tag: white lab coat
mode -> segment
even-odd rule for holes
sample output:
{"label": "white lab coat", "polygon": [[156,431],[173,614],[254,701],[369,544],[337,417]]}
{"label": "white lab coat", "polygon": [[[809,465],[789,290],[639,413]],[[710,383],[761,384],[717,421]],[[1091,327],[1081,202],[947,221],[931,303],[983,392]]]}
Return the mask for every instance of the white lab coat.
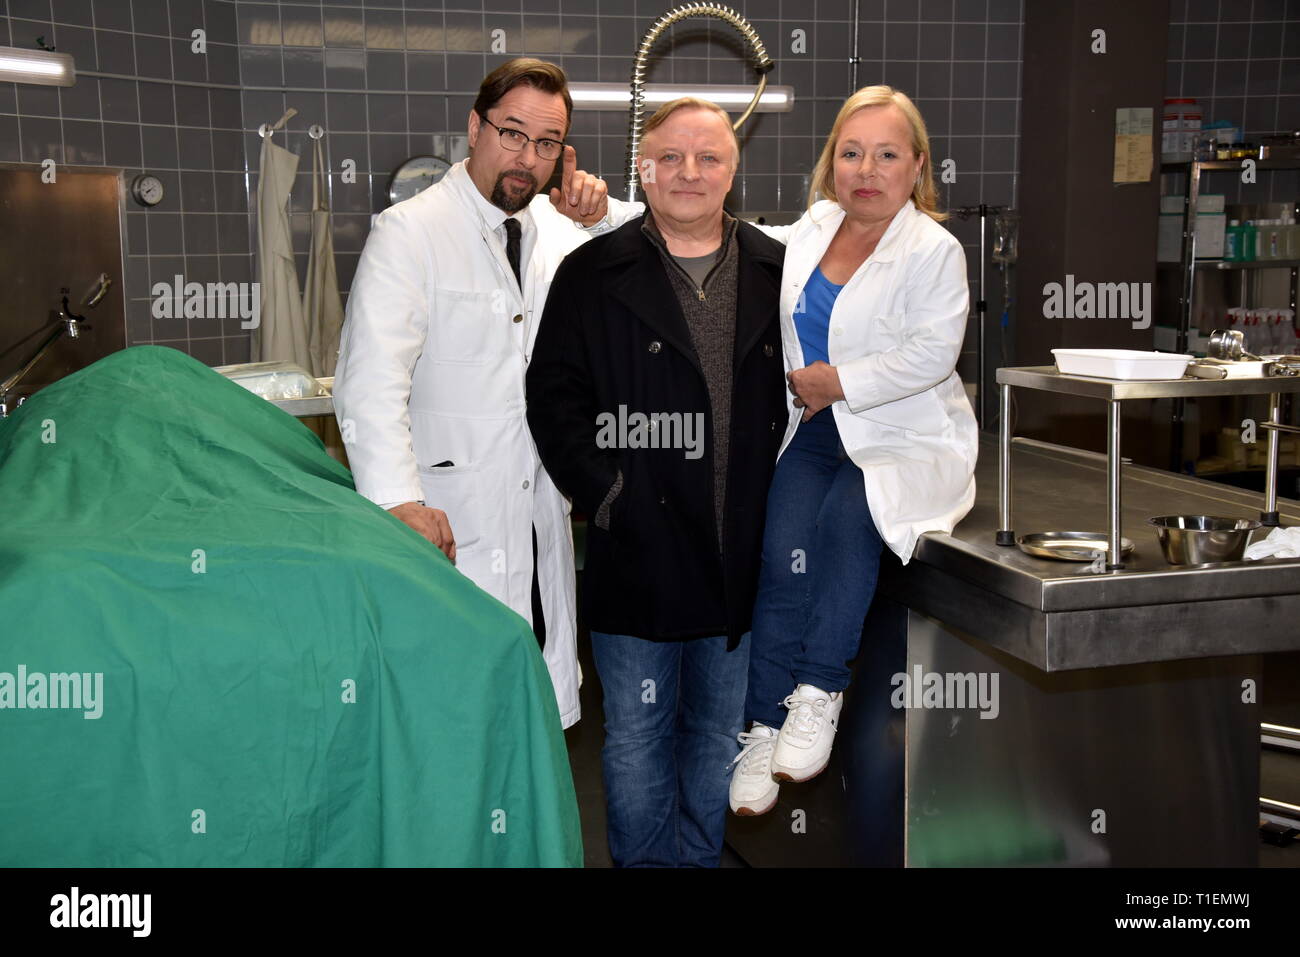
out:
{"label": "white lab coat", "polygon": [[[895,216],[874,251],[840,291],[832,309],[828,339],[829,363],[837,368],[845,398],[832,404],[833,413],[844,450],[863,471],[868,507],[885,544],[907,564],[919,536],[926,531],[950,532],[972,507],[975,496],[974,472],[978,445],[978,426],[955,367],[963,344],[969,308],[966,258],[959,240],[909,201]],[[793,315],[812,270],[819,263],[846,215],[838,204],[824,200],[814,204],[794,226],[768,232],[787,243],[780,304],[785,371],[806,366]],[[802,414],[787,393],[790,418],[778,457],[792,440]]]}
{"label": "white lab coat", "polygon": [[[359,493],[381,505],[420,500],[447,513],[457,546],[456,566],[465,576],[531,622],[532,526],[537,525],[538,576],[547,633],[543,657],[552,679],[563,727],[579,720],[574,558],[569,505],[540,464],[526,420],[525,373],[550,283],[562,258],[592,235],[555,211],[544,193],[535,197],[529,209],[537,232],[530,257],[522,268],[522,298],[500,240],[486,225],[469,191],[476,189],[462,160],[440,182],[380,214],[368,238],[351,288],[334,387],[335,406]],[[611,199],[608,222],[617,225],[637,211]]]}

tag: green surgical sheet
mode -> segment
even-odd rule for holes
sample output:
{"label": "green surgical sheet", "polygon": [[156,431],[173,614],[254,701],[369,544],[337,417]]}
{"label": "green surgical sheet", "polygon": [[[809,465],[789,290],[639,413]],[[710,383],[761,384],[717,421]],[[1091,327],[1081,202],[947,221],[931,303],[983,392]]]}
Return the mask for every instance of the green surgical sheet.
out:
{"label": "green surgical sheet", "polygon": [[326,454],[319,439],[291,416],[176,350],[145,345],[118,352],[40,391],[0,427],[0,866],[582,866],[582,848],[575,793],[552,686],[535,639],[526,621],[470,582],[430,543],[354,491],[350,473]]}

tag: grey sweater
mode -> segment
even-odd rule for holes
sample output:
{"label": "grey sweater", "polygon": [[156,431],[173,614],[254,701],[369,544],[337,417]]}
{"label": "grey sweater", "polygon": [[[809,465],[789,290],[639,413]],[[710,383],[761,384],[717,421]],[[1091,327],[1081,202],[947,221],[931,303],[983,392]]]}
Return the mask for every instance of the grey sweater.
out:
{"label": "grey sweater", "polygon": [[[700,286],[670,252],[648,209],[640,228],[660,252],[673,289],[682,308],[696,356],[704,375],[710,402],[713,442],[711,451],[714,475],[714,502],[718,544],[722,550],[727,466],[728,462],[735,325],[738,300],[738,276],[739,244],[734,240],[738,221],[723,212],[723,238],[712,267]],[[608,531],[610,508],[622,490],[623,478],[621,469],[592,521],[599,527]]]}
{"label": "grey sweater", "polygon": [[711,409],[715,517],[720,551],[723,543],[723,527],[732,399],[733,362],[737,301],[739,245],[735,240],[737,221],[724,212],[722,243],[713,267],[699,286],[670,252],[648,210],[641,228],[659,250],[686,320],[698,361],[705,378]]}

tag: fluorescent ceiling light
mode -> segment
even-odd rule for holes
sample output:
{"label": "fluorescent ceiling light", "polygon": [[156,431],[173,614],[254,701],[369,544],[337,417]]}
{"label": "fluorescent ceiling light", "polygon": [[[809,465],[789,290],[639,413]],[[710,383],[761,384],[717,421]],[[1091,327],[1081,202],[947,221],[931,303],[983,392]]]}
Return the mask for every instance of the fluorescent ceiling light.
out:
{"label": "fluorescent ceiling light", "polygon": [[30,50],[11,47],[0,47],[0,81],[53,86],[74,86],[76,77],[74,59],[70,54],[39,50]]}
{"label": "fluorescent ceiling light", "polygon": [[[692,96],[711,101],[732,112],[742,112],[753,98],[757,86],[735,85],[647,84],[644,88],[644,105],[652,111],[666,102],[685,96]],[[568,87],[575,109],[594,110],[629,110],[631,101],[630,84],[617,83],[571,82]],[[793,87],[769,85],[765,90],[756,108],[756,112],[789,112],[794,101]]]}

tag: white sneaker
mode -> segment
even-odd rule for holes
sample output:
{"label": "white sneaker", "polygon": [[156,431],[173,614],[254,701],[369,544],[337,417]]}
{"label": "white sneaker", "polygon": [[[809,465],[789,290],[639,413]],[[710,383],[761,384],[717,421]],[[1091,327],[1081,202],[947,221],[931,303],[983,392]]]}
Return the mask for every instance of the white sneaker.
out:
{"label": "white sneaker", "polygon": [[805,782],[824,770],[828,762],[843,702],[843,692],[828,693],[810,684],[801,684],[783,702],[789,712],[780,731],[771,762],[772,774],[778,781]]}
{"label": "white sneaker", "polygon": [[780,785],[771,776],[771,761],[778,734],[777,730],[756,722],[749,732],[741,732],[737,738],[743,749],[733,763],[735,768],[731,779],[729,795],[731,811],[740,816],[757,816],[770,811],[776,802]]}

